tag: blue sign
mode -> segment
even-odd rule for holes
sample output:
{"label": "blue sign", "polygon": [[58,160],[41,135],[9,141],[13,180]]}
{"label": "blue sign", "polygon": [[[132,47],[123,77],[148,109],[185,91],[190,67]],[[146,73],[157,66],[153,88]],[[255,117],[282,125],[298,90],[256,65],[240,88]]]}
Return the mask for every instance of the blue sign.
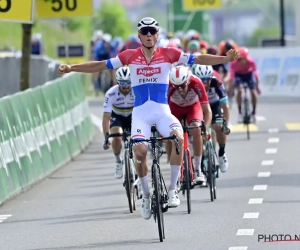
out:
{"label": "blue sign", "polygon": [[300,71],[300,57],[287,57],[284,61],[283,66],[281,72],[280,86],[281,85],[285,85],[289,76],[291,73],[291,71],[295,72],[296,71]]}

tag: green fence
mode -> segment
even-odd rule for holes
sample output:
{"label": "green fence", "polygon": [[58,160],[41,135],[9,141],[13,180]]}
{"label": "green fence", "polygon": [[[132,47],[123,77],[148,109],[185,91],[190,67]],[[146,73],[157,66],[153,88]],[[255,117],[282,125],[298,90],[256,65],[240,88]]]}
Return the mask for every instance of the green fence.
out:
{"label": "green fence", "polygon": [[91,141],[94,135],[94,128],[92,124],[87,103],[85,99],[84,90],[80,75],[73,73],[65,76],[54,81],[49,82],[44,85],[0,99],[0,204],[12,196],[18,193],[30,185],[41,179],[69,161],[76,155],[83,151]]}

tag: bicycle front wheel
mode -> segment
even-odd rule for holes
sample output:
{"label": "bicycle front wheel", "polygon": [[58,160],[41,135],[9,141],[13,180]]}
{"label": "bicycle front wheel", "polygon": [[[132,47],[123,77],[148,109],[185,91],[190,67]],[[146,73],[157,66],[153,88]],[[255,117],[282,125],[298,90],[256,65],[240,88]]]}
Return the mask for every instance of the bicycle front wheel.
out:
{"label": "bicycle front wheel", "polygon": [[187,196],[187,206],[188,214],[190,214],[191,210],[191,200],[190,189],[191,185],[190,174],[190,170],[188,154],[187,150],[185,150],[184,153],[184,173],[185,185]]}
{"label": "bicycle front wheel", "polygon": [[153,194],[154,195],[153,200],[155,205],[153,209],[156,216],[158,227],[159,236],[160,242],[163,242],[163,239],[165,239],[164,230],[164,222],[162,210],[161,193],[161,184],[158,166],[155,163],[153,166],[153,189],[154,187]]}
{"label": "bicycle front wheel", "polygon": [[212,157],[213,157],[211,144],[209,143],[208,142],[207,153],[208,167],[207,171],[208,176],[207,180],[208,178],[210,193],[211,201],[214,201],[214,185],[213,168],[213,161]]}
{"label": "bicycle front wheel", "polygon": [[125,169],[124,173],[125,175],[125,188],[128,200],[129,209],[130,213],[133,213],[133,209],[134,205],[133,204],[134,202],[133,197],[134,197],[132,184],[131,179],[131,168],[129,155],[129,151],[126,149],[124,153],[125,167],[124,165]]}

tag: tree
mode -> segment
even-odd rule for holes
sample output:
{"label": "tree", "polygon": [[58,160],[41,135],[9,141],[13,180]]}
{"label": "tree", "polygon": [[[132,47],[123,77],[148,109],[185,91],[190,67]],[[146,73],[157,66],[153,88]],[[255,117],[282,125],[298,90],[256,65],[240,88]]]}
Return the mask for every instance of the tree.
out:
{"label": "tree", "polygon": [[116,2],[104,0],[102,4],[101,9],[97,12],[96,17],[93,18],[94,29],[101,29],[104,33],[108,33],[112,35],[114,37],[118,36],[127,39],[131,32],[131,29],[132,25],[128,19],[126,13],[126,11],[119,2]]}
{"label": "tree", "polygon": [[279,38],[280,34],[280,28],[278,27],[271,27],[267,28],[259,27],[261,28],[257,28],[249,38],[247,41],[248,41],[248,43],[244,45],[251,47],[255,47],[260,46],[259,44],[262,39],[267,38]]}
{"label": "tree", "polygon": [[65,24],[63,22],[66,22],[66,25],[68,31],[73,32],[78,30],[83,26],[83,22],[79,19],[65,19],[62,21],[61,25],[63,29]]}
{"label": "tree", "polygon": [[23,91],[29,88],[30,86],[30,66],[31,46],[31,38],[32,28],[32,24],[22,24],[22,29],[23,33],[22,38],[22,52],[21,63],[20,86],[20,90]]}

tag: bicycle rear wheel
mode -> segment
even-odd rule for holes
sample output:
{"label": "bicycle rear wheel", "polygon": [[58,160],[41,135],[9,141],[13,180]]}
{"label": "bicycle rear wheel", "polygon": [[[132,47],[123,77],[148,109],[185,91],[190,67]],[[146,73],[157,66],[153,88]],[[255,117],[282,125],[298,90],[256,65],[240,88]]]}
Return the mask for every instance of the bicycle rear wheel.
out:
{"label": "bicycle rear wheel", "polygon": [[212,156],[213,158],[212,152],[212,148],[210,142],[208,142],[207,152],[208,162],[207,160],[208,165],[207,174],[208,175],[207,178],[208,180],[210,193],[211,201],[214,201],[214,185],[213,168],[213,161]]}
{"label": "bicycle rear wheel", "polygon": [[161,186],[162,184],[160,180],[160,176],[158,166],[159,165],[155,164],[153,166],[153,177],[152,175],[153,183],[153,189],[154,187],[153,194],[154,195],[153,200],[155,205],[153,209],[156,216],[155,216],[157,220],[158,228],[160,242],[163,242],[163,239],[165,239],[164,228],[164,222],[162,210],[161,193]]}
{"label": "bicycle rear wheel", "polygon": [[124,153],[125,167],[125,187],[128,200],[129,209],[130,213],[133,213],[133,209],[135,209],[134,200],[134,195],[133,188],[131,180],[131,167],[130,163],[129,152],[127,148]]}
{"label": "bicycle rear wheel", "polygon": [[185,187],[187,195],[187,206],[188,214],[190,214],[191,210],[191,201],[190,188],[191,184],[190,175],[190,170],[188,154],[187,150],[185,150],[184,153],[184,171]]}

